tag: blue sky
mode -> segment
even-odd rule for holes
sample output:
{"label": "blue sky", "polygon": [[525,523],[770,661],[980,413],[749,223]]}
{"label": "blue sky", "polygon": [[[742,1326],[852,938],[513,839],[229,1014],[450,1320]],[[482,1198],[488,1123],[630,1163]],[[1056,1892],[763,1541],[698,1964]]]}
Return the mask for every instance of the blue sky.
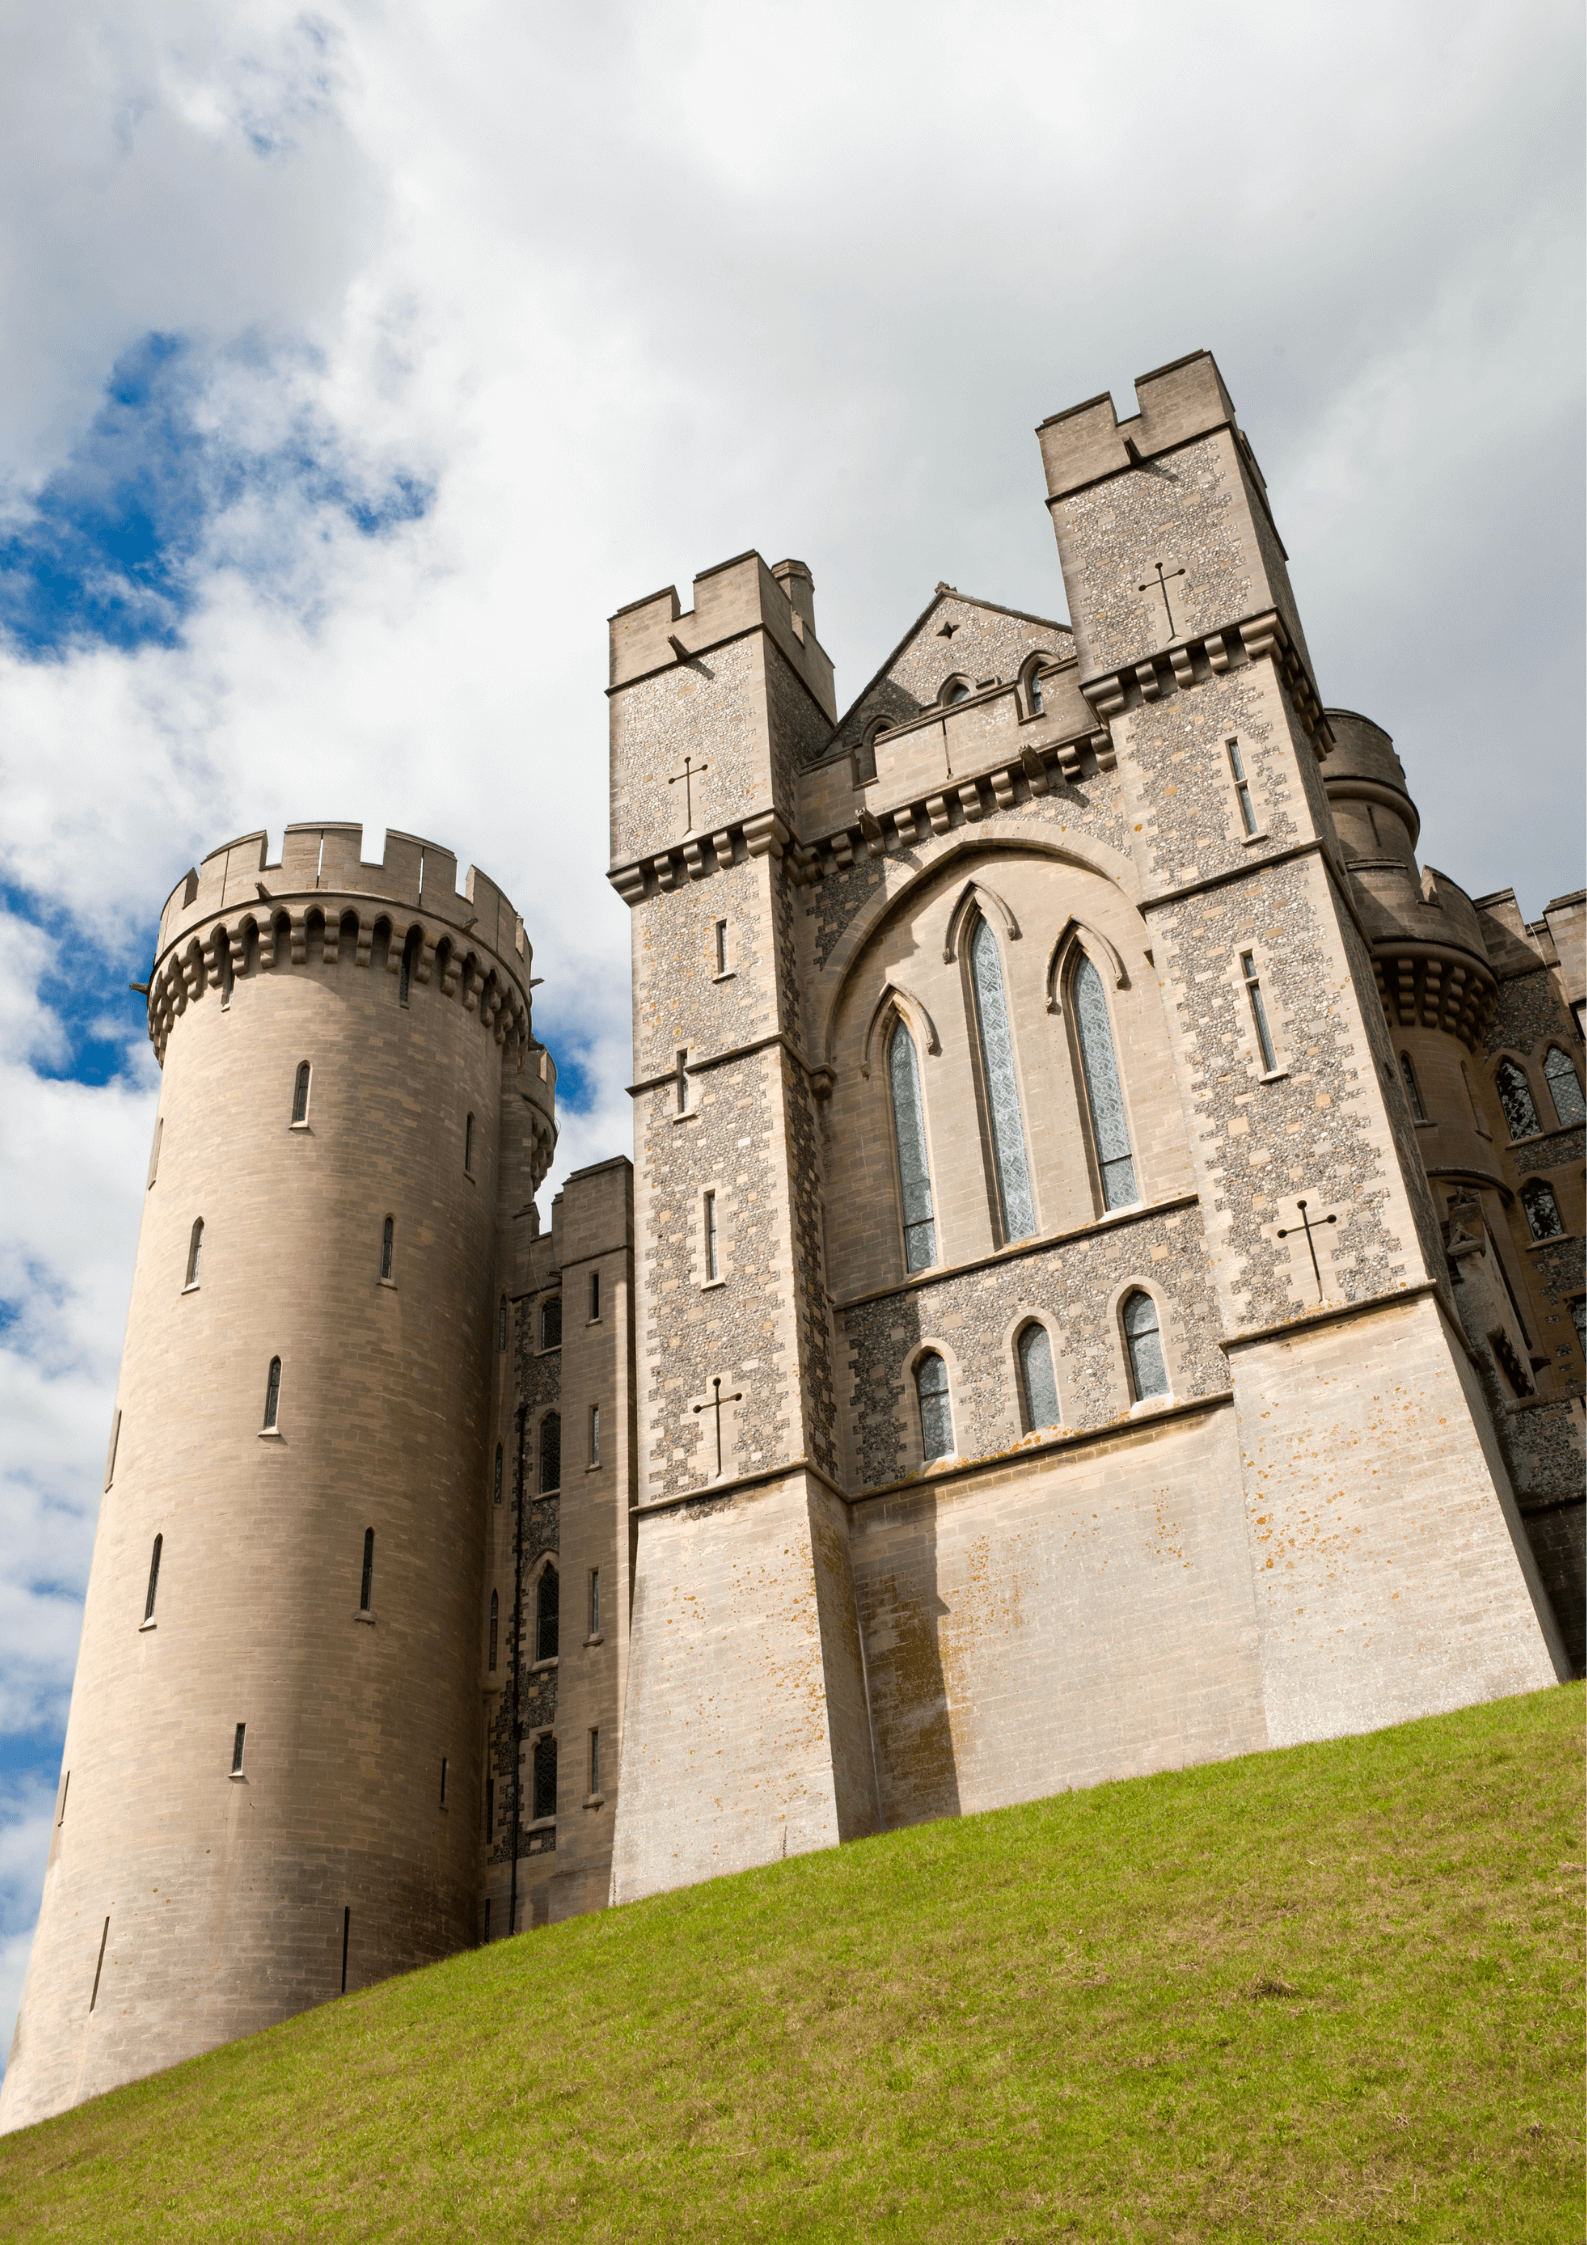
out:
{"label": "blue sky", "polygon": [[191,862],[235,833],[325,816],[426,834],[482,864],[520,905],[536,950],[537,1026],[559,1057],[563,1172],[628,1144],[627,913],[606,886],[605,616],[750,545],[807,560],[841,695],[856,690],[940,578],[1013,605],[1063,613],[1032,428],[1053,411],[1201,346],[1214,349],[1266,474],[1324,695],[1391,728],[1422,806],[1424,856],[1474,892],[1514,883],[1527,914],[1580,883],[1581,377],[1580,12],[1462,4],[1284,10],[1214,0],[1190,17],[1134,0],[1106,10],[995,0],[980,9],[698,0],[678,11],[420,4],[299,8],[269,0],[89,0],[8,18],[0,66],[0,212],[9,306],[0,341],[0,1149],[13,1190],[0,1214],[0,2050],[7,2043],[37,1896],[130,1277],[156,1080],[136,999],[162,899]]}

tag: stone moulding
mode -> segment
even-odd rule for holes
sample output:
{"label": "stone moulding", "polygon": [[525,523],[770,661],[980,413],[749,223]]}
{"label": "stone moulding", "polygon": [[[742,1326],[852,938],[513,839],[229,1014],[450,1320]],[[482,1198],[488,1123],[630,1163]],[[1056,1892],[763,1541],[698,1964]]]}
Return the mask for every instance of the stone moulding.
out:
{"label": "stone moulding", "polygon": [[900,1283],[831,1302],[835,1315],[894,1297],[912,1294],[981,1270],[989,1269],[1199,1205],[1200,1193],[1192,1192],[1108,1213],[1083,1225],[1016,1243],[962,1263],[937,1267],[918,1273]]}
{"label": "stone moulding", "polygon": [[1179,640],[1139,662],[1080,682],[1080,693],[1105,721],[1161,698],[1165,689],[1186,690],[1232,668],[1269,655],[1288,690],[1319,762],[1329,755],[1334,741],[1319,694],[1282,618],[1272,610],[1223,627],[1220,631]]}

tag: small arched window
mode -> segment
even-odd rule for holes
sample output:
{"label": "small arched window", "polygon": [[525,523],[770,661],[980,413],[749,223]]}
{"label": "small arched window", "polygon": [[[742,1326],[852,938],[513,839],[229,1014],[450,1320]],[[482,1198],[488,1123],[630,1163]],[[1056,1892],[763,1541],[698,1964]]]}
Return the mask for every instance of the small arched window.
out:
{"label": "small arched window", "polygon": [[560,1414],[551,1410],[541,1422],[539,1453],[539,1490],[541,1494],[555,1493],[560,1487]]}
{"label": "small arched window", "polygon": [[163,1545],[163,1534],[157,1534],[153,1542],[147,1587],[144,1623],[151,1622],[154,1616]]}
{"label": "small arched window", "polygon": [[1033,717],[1045,715],[1040,662],[1032,662],[1027,672],[1025,682],[1025,694],[1028,716]]}
{"label": "small arched window", "polygon": [[941,700],[944,706],[952,706],[963,702],[970,698],[972,688],[965,678],[956,676],[947,682],[942,691]]}
{"label": "small arched window", "polygon": [[403,1006],[409,1005],[413,970],[417,963],[422,943],[422,931],[415,926],[408,931],[401,957],[399,980],[399,1001]]}
{"label": "small arched window", "polygon": [[190,1236],[189,1254],[187,1259],[185,1285],[190,1288],[199,1284],[199,1278],[204,1230],[204,1219],[198,1218],[194,1222]]}
{"label": "small arched window", "polygon": [[498,1352],[505,1352],[508,1345],[509,1312],[507,1296],[503,1293],[499,1298],[498,1321]]}
{"label": "small arched window", "polygon": [[877,777],[875,744],[877,728],[871,726],[852,752],[853,781],[857,787],[873,782]]}
{"label": "small arched window", "polygon": [[1021,1392],[1027,1433],[1058,1426],[1061,1422],[1050,1337],[1044,1325],[1032,1321],[1020,1334],[1018,1344]]}
{"label": "small arched window", "polygon": [[1581,1082],[1569,1057],[1563,1049],[1556,1045],[1550,1047],[1544,1062],[1544,1071],[1559,1123],[1562,1127],[1587,1121],[1587,1106],[1584,1101]]}
{"label": "small arched window", "polygon": [[368,1613],[372,1606],[372,1588],[375,1533],[372,1526],[364,1532],[360,1592],[360,1612]]}
{"label": "small arched window", "polygon": [[532,1815],[534,1822],[555,1818],[557,1803],[557,1744],[554,1736],[548,1734],[536,1741],[533,1754],[532,1797]]}
{"label": "small arched window", "polygon": [[299,1064],[296,1074],[291,1117],[292,1125],[298,1126],[306,1123],[308,1110],[311,1078],[311,1065],[305,1060]]}
{"label": "small arched window", "polygon": [[560,1294],[549,1298],[542,1304],[540,1321],[541,1329],[541,1349],[547,1351],[560,1348],[562,1340],[562,1300]]}
{"label": "small arched window", "polygon": [[914,1372],[921,1427],[923,1455],[927,1463],[952,1454],[954,1449],[951,1403],[946,1364],[940,1354],[929,1350],[920,1359]]}
{"label": "small arched window", "polygon": [[498,1594],[493,1588],[490,1599],[488,1641],[488,1670],[494,1672],[497,1668],[498,1660],[499,1604]]}
{"label": "small arched window", "polygon": [[473,1162],[474,1122],[474,1115],[470,1113],[466,1115],[465,1130],[464,1163],[465,1172],[472,1173]]}
{"label": "small arched window", "polygon": [[1520,1197],[1533,1240],[1543,1240],[1563,1236],[1564,1228],[1553,1189],[1545,1180],[1533,1180],[1523,1187]]}
{"label": "small arched window", "polygon": [[978,920],[970,945],[970,970],[1003,1236],[1008,1244],[1033,1235],[1036,1225],[1001,959],[996,937],[984,917]]}
{"label": "small arched window", "polygon": [[504,1462],[503,1446],[499,1443],[495,1446],[493,1484],[493,1504],[498,1506],[502,1503]]}
{"label": "small arched window", "polygon": [[901,1020],[894,1027],[888,1044],[888,1067],[900,1185],[907,1272],[929,1268],[936,1260],[934,1212],[925,1136],[917,1054],[913,1038]]}
{"label": "small arched window", "polygon": [[1508,1058],[1501,1060],[1495,1072],[1495,1083],[1511,1141],[1539,1134],[1541,1127],[1528,1080],[1523,1070],[1513,1061]]}
{"label": "small arched window", "polygon": [[1082,953],[1073,977],[1074,1016],[1105,1210],[1135,1205],[1139,1195],[1106,998],[1101,977],[1093,961]]}
{"label": "small arched window", "polygon": [[1123,1326],[1129,1359],[1131,1382],[1136,1400],[1169,1393],[1169,1384],[1162,1346],[1157,1306],[1151,1295],[1143,1290],[1136,1290],[1128,1296],[1123,1306]]}
{"label": "small arched window", "polygon": [[282,1363],[280,1357],[273,1357],[270,1362],[268,1373],[263,1426],[266,1431],[277,1429],[282,1375]]}
{"label": "small arched window", "polygon": [[389,1215],[385,1218],[383,1226],[380,1273],[382,1280],[390,1281],[393,1275],[394,1261],[394,1218]]}
{"label": "small arched window", "polygon": [[555,1567],[548,1564],[540,1575],[536,1591],[536,1661],[546,1661],[558,1657],[559,1615],[559,1578]]}
{"label": "small arched window", "polygon": [[1399,1056],[1400,1069],[1415,1123],[1426,1123],[1428,1119],[1414,1067],[1408,1052],[1402,1051]]}

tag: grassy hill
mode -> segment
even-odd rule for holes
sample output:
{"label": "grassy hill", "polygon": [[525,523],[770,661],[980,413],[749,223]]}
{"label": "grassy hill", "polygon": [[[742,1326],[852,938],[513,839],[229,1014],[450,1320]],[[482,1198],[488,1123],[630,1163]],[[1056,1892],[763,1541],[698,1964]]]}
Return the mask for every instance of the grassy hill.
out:
{"label": "grassy hill", "polygon": [[505,1942],[359,1994],[0,2142],[0,2234],[9,2239],[594,2239],[1309,2240],[1579,2240],[1582,2222],[1582,1689],[1566,1687],[1360,1738],[1148,1778],[855,1844]]}

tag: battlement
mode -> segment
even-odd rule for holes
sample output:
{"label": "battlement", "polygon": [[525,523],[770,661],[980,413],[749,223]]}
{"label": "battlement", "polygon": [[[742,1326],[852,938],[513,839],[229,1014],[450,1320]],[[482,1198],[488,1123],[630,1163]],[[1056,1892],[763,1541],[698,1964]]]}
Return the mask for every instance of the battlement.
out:
{"label": "battlement", "polygon": [[521,916],[492,879],[471,865],[459,892],[456,854],[426,839],[387,829],[383,856],[377,861],[363,858],[363,825],[346,822],[313,822],[287,826],[279,859],[269,860],[267,834],[256,830],[215,849],[177,883],[161,911],[157,957],[188,928],[221,912],[279,902],[287,907],[322,894],[375,897],[413,910],[470,935],[474,942],[528,965],[530,956]]}
{"label": "battlement", "polygon": [[1057,497],[1219,428],[1235,425],[1235,409],[1211,353],[1201,350],[1135,379],[1138,413],[1121,423],[1108,392],[1049,417],[1037,428],[1050,497]]}
{"label": "battlement", "polygon": [[765,629],[834,723],[836,715],[833,666],[816,636],[813,612],[813,580],[805,564],[790,559],[770,568],[753,549],[701,573],[693,579],[694,607],[682,612],[675,585],[621,608],[609,619],[612,689],[704,655],[712,648],[757,629]]}

